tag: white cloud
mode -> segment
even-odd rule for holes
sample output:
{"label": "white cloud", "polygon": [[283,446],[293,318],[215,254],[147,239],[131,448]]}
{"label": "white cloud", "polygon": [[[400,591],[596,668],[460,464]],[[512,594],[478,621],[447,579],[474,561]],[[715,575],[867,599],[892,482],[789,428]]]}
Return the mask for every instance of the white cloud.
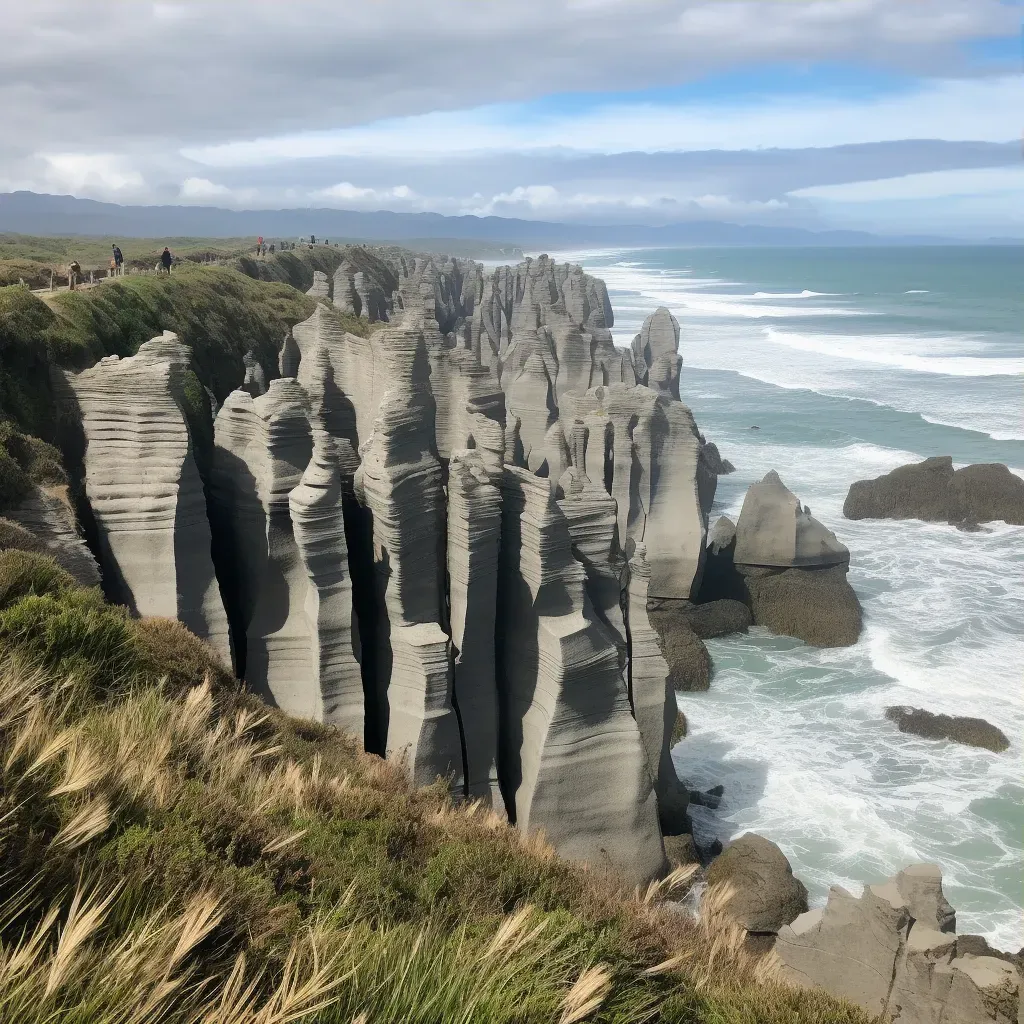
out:
{"label": "white cloud", "polygon": [[386,202],[395,200],[406,201],[413,201],[419,198],[406,184],[384,189],[358,186],[346,181],[325,188],[312,191],[308,196],[315,200],[339,200],[344,202],[360,204]]}
{"label": "white cloud", "polygon": [[226,186],[215,183],[206,178],[190,177],[181,183],[180,192],[180,197],[184,199],[210,199],[226,197],[232,195],[232,190]]}
{"label": "white cloud", "polygon": [[586,153],[605,153],[823,147],[914,138],[1006,142],[1019,134],[1019,111],[1024,109],[1024,79],[1017,75],[989,79],[931,80],[910,91],[862,100],[786,96],[739,103],[609,104],[588,111],[545,117],[522,107],[483,107],[384,121],[339,131],[282,136],[182,150],[185,157],[211,167],[243,167],[306,158],[368,158],[414,161],[493,152],[532,152],[562,149]]}
{"label": "white cloud", "polygon": [[805,188],[796,190],[789,194],[799,197],[853,203],[886,200],[913,200],[1009,193],[1019,193],[1024,200],[1024,166],[932,171],[887,178]]}
{"label": "white cloud", "polygon": [[46,164],[45,177],[53,189],[69,191],[73,193],[90,190],[99,190],[107,193],[141,189],[144,185],[144,179],[138,171],[125,165],[121,156],[109,153],[57,153],[41,155]]}

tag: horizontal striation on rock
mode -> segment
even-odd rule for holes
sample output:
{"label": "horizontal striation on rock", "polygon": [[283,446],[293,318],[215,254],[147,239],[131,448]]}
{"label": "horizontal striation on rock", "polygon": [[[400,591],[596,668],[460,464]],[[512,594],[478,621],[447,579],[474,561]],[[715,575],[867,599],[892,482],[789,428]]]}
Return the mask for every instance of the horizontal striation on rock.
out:
{"label": "horizontal striation on rock", "polygon": [[562,855],[615,869],[636,883],[660,875],[666,863],[657,817],[656,798],[640,734],[630,708],[613,637],[597,619],[584,590],[585,572],[572,556],[568,526],[545,481],[522,469],[507,467],[501,484],[504,498],[498,615],[501,728],[499,771],[506,800],[523,830],[541,829]]}
{"label": "horizontal striation on rock", "polygon": [[211,557],[211,537],[204,487],[193,456],[192,441],[184,413],[184,376],[191,358],[190,350],[170,331],[141,345],[136,355],[129,358],[106,357],[89,370],[65,376],[79,410],[85,443],[85,492],[96,527],[103,578],[110,596],[139,614],[178,618],[226,660],[229,656],[228,622]]}

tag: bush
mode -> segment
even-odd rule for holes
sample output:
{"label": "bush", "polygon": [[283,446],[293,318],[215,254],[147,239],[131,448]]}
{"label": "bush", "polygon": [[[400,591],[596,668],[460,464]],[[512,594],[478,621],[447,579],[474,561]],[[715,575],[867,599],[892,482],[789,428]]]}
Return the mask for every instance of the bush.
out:
{"label": "bush", "polygon": [[166,679],[169,692],[182,693],[207,677],[215,692],[234,690],[239,686],[233,675],[220,662],[212,649],[177,620],[150,616],[134,622],[140,648],[138,672],[150,680]]}
{"label": "bush", "polygon": [[98,590],[75,589],[37,596],[27,596],[0,612],[0,649],[18,652],[35,665],[60,677],[73,675],[88,685],[99,687],[118,687],[128,684],[137,673],[140,657],[140,647],[137,632],[125,609],[105,604]]}
{"label": "bush", "polygon": [[52,558],[42,554],[19,550],[0,550],[0,609],[6,609],[26,596],[61,595],[77,587],[75,579],[58,565]]}
{"label": "bush", "polygon": [[8,519],[0,517],[0,551],[7,550],[14,550],[41,553],[46,553],[48,549],[45,543],[18,523]]}

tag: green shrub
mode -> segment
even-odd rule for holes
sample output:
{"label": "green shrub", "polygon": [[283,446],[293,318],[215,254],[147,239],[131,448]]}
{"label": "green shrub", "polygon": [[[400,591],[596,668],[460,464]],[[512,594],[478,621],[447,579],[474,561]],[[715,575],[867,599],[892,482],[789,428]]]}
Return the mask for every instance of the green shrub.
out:
{"label": "green shrub", "polygon": [[218,659],[212,649],[177,620],[157,617],[147,617],[133,622],[139,645],[138,673],[152,681],[165,678],[170,693],[182,693],[207,677],[216,692],[238,689],[234,677]]}
{"label": "green shrub", "polygon": [[47,552],[47,546],[41,540],[18,523],[8,519],[0,517],[0,550],[14,550],[41,553]]}
{"label": "green shrub", "polygon": [[42,554],[18,550],[0,550],[0,609],[6,609],[26,596],[61,595],[77,587],[75,579],[58,565],[52,558]]}
{"label": "green shrub", "polygon": [[136,630],[125,609],[106,605],[98,590],[75,589],[54,594],[26,597],[0,612],[0,649],[18,652],[35,664],[60,676],[73,675],[89,685],[107,687],[124,685],[134,677],[139,665],[140,646]]}

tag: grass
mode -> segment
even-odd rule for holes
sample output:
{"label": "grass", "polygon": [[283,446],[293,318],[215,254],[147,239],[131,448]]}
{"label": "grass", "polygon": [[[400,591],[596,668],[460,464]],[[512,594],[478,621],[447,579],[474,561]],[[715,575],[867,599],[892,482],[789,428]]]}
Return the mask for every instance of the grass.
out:
{"label": "grass", "polygon": [[794,992],[777,984],[773,962],[748,956],[741,932],[711,906],[699,922],[672,910],[663,899],[684,892],[692,880],[681,872],[643,892],[622,891],[614,880],[559,860],[541,836],[524,837],[486,807],[451,805],[446,785],[410,790],[403,767],[361,752],[359,742],[328,727],[289,718],[241,691],[200,642],[176,622],[134,620],[73,585],[47,558],[10,550],[0,555],[5,607],[0,614],[0,856],[6,902],[0,909],[0,1019],[36,1024],[154,1021],[259,1024],[298,1019],[322,1024],[436,1022],[715,1022],[721,1024],[861,1023],[860,1013],[819,994]]}
{"label": "grass", "polygon": [[[222,402],[244,377],[243,356],[250,350],[268,371],[276,370],[277,352],[288,328],[312,314],[315,302],[286,284],[258,281],[228,267],[183,264],[170,275],[133,275],[84,291],[52,293],[44,301],[22,286],[0,288],[0,512],[18,502],[32,484],[66,483],[58,452],[44,443],[57,441],[61,424],[50,372],[56,367],[79,371],[107,355],[130,356],[142,343],[165,329],[175,331],[192,347],[193,361],[185,392],[186,409],[199,461],[213,442],[207,388]],[[370,329],[366,322],[339,313],[347,330],[363,335]]]}

